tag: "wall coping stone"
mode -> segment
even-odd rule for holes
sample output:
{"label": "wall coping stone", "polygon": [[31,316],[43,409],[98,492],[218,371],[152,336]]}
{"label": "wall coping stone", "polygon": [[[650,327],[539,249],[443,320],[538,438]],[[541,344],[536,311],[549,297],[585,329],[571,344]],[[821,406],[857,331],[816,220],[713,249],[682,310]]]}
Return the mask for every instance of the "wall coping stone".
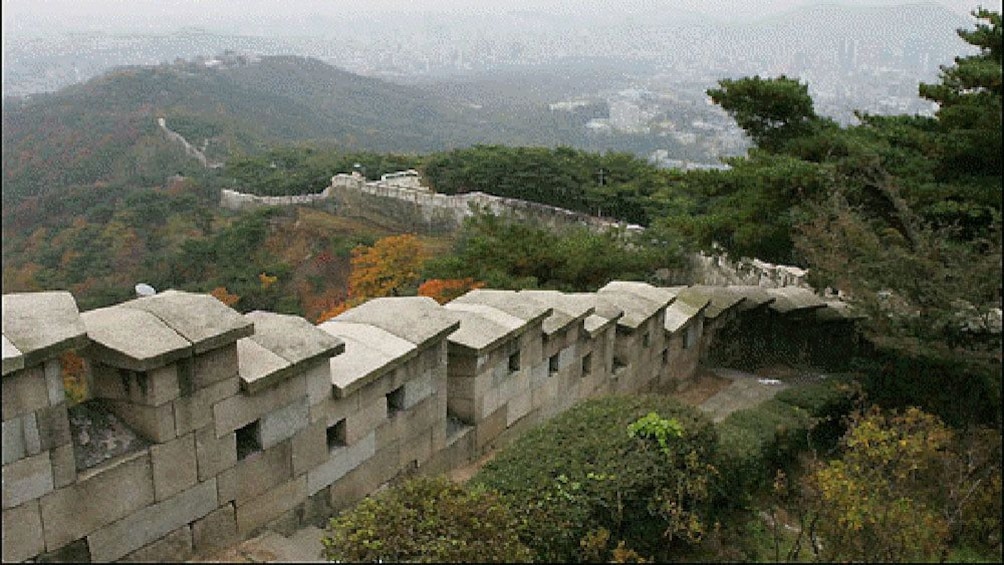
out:
{"label": "wall coping stone", "polygon": [[479,304],[492,307],[531,324],[545,319],[553,314],[553,307],[541,305],[535,301],[529,302],[520,299],[517,292],[512,290],[474,289],[450,302],[460,304]]}
{"label": "wall coping stone", "polygon": [[632,330],[636,329],[672,302],[673,298],[665,298],[661,297],[654,299],[647,295],[621,287],[612,287],[608,285],[599,290],[596,294],[598,304],[608,305],[620,309],[625,313],[618,320],[618,325]]}
{"label": "wall coping stone", "polygon": [[81,319],[75,299],[68,291],[52,291],[48,292],[2,294],[2,335],[13,347],[9,349],[4,346],[2,374],[6,375],[21,368],[33,366],[66,350],[87,345],[86,329]]}
{"label": "wall coping stone", "polygon": [[543,307],[548,307],[552,309],[552,315],[545,319],[542,327],[544,334],[549,336],[573,324],[584,320],[595,312],[595,302],[579,296],[570,295],[554,290],[520,290],[517,294],[520,299],[528,299]]}
{"label": "wall coping stone", "polygon": [[458,302],[455,300],[443,305],[448,309],[461,315],[461,323],[459,329],[448,336],[449,344],[480,354],[504,341],[511,339],[525,331],[532,324],[489,305]]}
{"label": "wall coping stone", "polygon": [[21,351],[16,348],[6,335],[2,335],[2,374],[4,375],[24,368],[24,357]]}
{"label": "wall coping stone", "polygon": [[385,330],[373,325],[342,321],[336,318],[318,325],[320,329],[339,338],[346,344],[344,353],[330,359],[331,379],[336,399],[346,397],[383,375],[395,369],[418,354],[419,349],[416,345]]}
{"label": "wall coping stone", "polygon": [[434,299],[427,297],[385,297],[370,300],[335,317],[333,321],[366,324],[382,329],[421,348],[432,342],[438,341],[457,330],[460,324],[458,316],[442,308]]}
{"label": "wall coping stone", "polygon": [[252,394],[268,388],[292,376],[295,372],[293,364],[272,351],[249,338],[240,338],[236,343],[238,358],[238,372],[241,389]]}
{"label": "wall coping stone", "polygon": [[701,285],[693,285],[679,292],[677,299],[693,303],[708,299],[708,305],[705,311],[705,317],[709,319],[715,319],[724,312],[738,305],[746,299],[742,294],[728,287]]}
{"label": "wall coping stone", "polygon": [[87,352],[92,358],[112,366],[137,371],[148,371],[192,355],[192,344],[159,318],[148,312],[118,305],[84,312],[81,316],[91,341]]}
{"label": "wall coping stone", "polygon": [[121,304],[122,307],[146,311],[158,317],[179,334],[192,343],[196,355],[234,342],[243,337],[251,336],[254,332],[253,323],[235,310],[225,305],[210,295],[173,290],[167,290],[156,295],[135,299]]}
{"label": "wall coping stone", "polygon": [[[254,323],[255,334],[238,340],[238,356],[243,350],[250,356],[244,364],[239,363],[245,370],[240,371],[242,387],[249,392],[254,393],[274,384],[321,358],[326,358],[341,354],[345,349],[344,341],[320,329],[301,317],[254,310],[244,316]],[[253,342],[286,362],[280,364],[272,357],[262,353],[248,343]]]}
{"label": "wall coping stone", "polygon": [[769,305],[770,309],[780,313],[787,313],[797,311],[825,308],[826,304],[823,300],[810,290],[802,288],[789,286],[787,287],[765,289],[769,295],[775,298],[775,301]]}
{"label": "wall coping stone", "polygon": [[675,333],[685,326],[692,320],[699,316],[711,300],[705,299],[703,304],[699,305],[683,300],[676,300],[666,308],[664,328],[668,333]]}

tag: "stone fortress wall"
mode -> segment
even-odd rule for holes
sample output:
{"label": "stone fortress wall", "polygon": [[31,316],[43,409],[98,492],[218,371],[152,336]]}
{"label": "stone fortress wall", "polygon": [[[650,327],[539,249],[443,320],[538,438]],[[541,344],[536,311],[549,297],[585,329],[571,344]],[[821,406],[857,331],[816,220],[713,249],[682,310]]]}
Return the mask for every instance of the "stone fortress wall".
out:
{"label": "stone fortress wall", "polygon": [[[221,207],[233,210],[247,210],[265,206],[306,205],[328,201],[336,203],[336,212],[394,218],[414,227],[415,231],[443,232],[457,230],[466,218],[481,210],[498,215],[512,215],[537,224],[555,227],[568,226],[584,226],[597,230],[623,229],[629,232],[642,232],[644,227],[617,222],[557,207],[515,199],[499,197],[479,192],[451,195],[439,194],[422,185],[417,171],[402,171],[385,175],[378,181],[367,181],[358,173],[334,175],[328,187],[316,194],[288,196],[259,196],[226,189],[221,191]],[[793,266],[776,265],[755,259],[731,259],[722,252],[712,256],[697,253],[692,259],[695,280],[705,284],[724,285],[757,285],[767,287],[795,286],[808,289],[807,271]]]}
{"label": "stone fortress wall", "polygon": [[[613,281],[595,293],[475,290],[442,306],[424,296],[375,299],[316,326],[299,317],[258,311],[241,315],[210,296],[170,290],[81,314],[69,292],[3,294],[3,560],[188,560],[270,529],[285,533],[304,523],[319,523],[405,473],[442,473],[472,461],[585,398],[608,394],[674,390],[687,384],[721,332],[753,315],[820,329],[829,337],[854,326],[842,303],[825,301],[806,289],[747,286],[656,287],[643,283]],[[89,361],[91,399],[70,407],[64,394],[60,356],[72,349]]]}

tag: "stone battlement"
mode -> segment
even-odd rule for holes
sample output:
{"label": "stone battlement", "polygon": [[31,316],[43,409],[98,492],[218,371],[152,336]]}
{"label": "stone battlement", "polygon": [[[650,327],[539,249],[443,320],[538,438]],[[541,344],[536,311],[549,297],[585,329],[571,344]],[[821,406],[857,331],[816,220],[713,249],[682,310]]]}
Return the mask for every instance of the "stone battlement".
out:
{"label": "stone battlement", "polygon": [[[169,291],[80,314],[69,292],[3,294],[3,560],[185,560],[256,535],[266,528],[287,531],[305,523],[319,523],[405,473],[441,473],[463,465],[586,398],[607,394],[672,390],[692,379],[700,359],[712,350],[717,336],[751,313],[825,329],[825,336],[854,324],[843,308],[798,288],[766,289],[755,286],[662,288],[634,282],[612,282],[595,293],[474,290],[443,306],[426,297],[377,298],[316,326],[299,317],[258,311],[242,315],[208,295]],[[64,393],[62,355],[76,350],[90,365],[90,399],[71,408]]]}

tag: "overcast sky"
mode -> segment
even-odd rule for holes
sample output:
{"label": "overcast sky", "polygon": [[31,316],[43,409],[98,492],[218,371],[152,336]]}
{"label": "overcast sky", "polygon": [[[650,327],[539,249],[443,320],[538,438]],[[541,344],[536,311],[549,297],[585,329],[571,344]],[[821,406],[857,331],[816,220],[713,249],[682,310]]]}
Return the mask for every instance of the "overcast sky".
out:
{"label": "overcast sky", "polygon": [[[684,10],[717,20],[747,20],[771,15],[803,5],[824,3],[850,5],[887,5],[909,4],[909,0],[696,0],[333,0],[2,0],[4,32],[19,36],[33,36],[76,31],[137,32],[169,32],[184,26],[196,26],[219,32],[257,34],[272,20],[316,15],[334,17],[341,15],[385,17],[391,14],[430,12],[473,15],[523,10],[581,16],[620,16],[632,12]],[[1001,10],[1001,0],[933,0],[963,15],[980,5]]]}

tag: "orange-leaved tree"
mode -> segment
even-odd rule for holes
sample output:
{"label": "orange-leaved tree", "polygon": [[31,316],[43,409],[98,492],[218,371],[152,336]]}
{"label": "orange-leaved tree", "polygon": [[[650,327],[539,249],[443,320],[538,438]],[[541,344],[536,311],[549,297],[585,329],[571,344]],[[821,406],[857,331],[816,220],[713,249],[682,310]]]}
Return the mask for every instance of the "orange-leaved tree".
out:
{"label": "orange-leaved tree", "polygon": [[430,279],[422,283],[418,288],[418,295],[430,297],[434,299],[440,304],[444,304],[462,295],[471,290],[485,287],[485,283],[480,281],[476,281],[471,277],[460,279]]}
{"label": "orange-leaved tree", "polygon": [[419,271],[425,258],[425,253],[418,236],[411,234],[386,237],[376,241],[372,246],[358,246],[352,250],[351,269],[348,279],[348,299],[324,311],[317,319],[318,324],[370,299],[398,295],[417,284],[420,279]]}
{"label": "orange-leaved tree", "polygon": [[213,289],[210,294],[228,306],[232,306],[241,299],[238,295],[230,293],[226,288],[227,287],[220,286]]}

